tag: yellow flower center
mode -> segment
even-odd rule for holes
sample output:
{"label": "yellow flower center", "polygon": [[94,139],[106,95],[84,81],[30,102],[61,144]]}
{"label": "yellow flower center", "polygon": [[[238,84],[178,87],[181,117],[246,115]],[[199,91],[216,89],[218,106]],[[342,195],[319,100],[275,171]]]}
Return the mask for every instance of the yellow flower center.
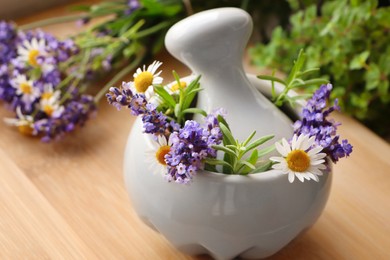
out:
{"label": "yellow flower center", "polygon": [[50,99],[53,95],[53,93],[51,92],[45,92],[41,95],[41,99],[45,99],[46,100]]}
{"label": "yellow flower center", "polygon": [[170,150],[170,146],[166,145],[162,146],[157,150],[155,155],[158,162],[163,165],[165,166],[166,165],[165,156]]}
{"label": "yellow flower center", "polygon": [[31,66],[37,67],[39,64],[37,62],[37,58],[39,55],[39,51],[35,49],[33,49],[29,51],[28,56],[28,61]]}
{"label": "yellow flower center", "polygon": [[310,166],[310,158],[308,154],[305,151],[301,150],[293,150],[287,155],[286,159],[288,167],[293,171],[298,172],[303,172],[307,170]]}
{"label": "yellow flower center", "polygon": [[49,116],[51,116],[54,110],[54,108],[50,105],[44,105],[42,110]]}
{"label": "yellow flower center", "polygon": [[147,71],[143,71],[145,72],[141,72],[134,80],[134,85],[136,90],[140,93],[144,93],[148,88],[148,87],[152,85],[153,81],[153,74]]}
{"label": "yellow flower center", "polygon": [[187,85],[186,82],[184,82],[180,81],[180,86],[178,83],[174,84],[171,88],[172,91],[176,91],[180,89],[184,89]]}
{"label": "yellow flower center", "polygon": [[31,94],[32,92],[32,86],[26,83],[21,83],[20,86],[20,91],[24,94]]}
{"label": "yellow flower center", "polygon": [[18,128],[19,132],[23,134],[24,135],[31,136],[33,132],[33,128],[30,125],[26,124],[24,125],[19,125]]}

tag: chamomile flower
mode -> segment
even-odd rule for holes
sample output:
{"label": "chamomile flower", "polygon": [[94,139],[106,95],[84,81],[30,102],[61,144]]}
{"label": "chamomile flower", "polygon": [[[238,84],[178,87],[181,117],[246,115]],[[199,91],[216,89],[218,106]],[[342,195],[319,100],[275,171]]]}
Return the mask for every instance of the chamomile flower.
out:
{"label": "chamomile flower", "polygon": [[21,100],[28,106],[32,104],[40,95],[40,89],[34,86],[34,82],[32,80],[28,80],[25,75],[18,74],[11,82],[12,86],[16,89],[16,94],[21,96]]}
{"label": "chamomile flower", "polygon": [[305,179],[309,180],[312,179],[318,182],[319,180],[318,176],[322,175],[321,170],[327,169],[324,164],[326,155],[325,153],[320,153],[323,148],[315,144],[315,136],[309,137],[310,136],[301,134],[300,136],[294,135],[290,145],[286,139],[282,139],[282,143],[275,143],[276,149],[283,157],[271,157],[270,161],[278,162],[271,167],[274,169],[288,175],[288,179],[291,184],[294,180],[295,176],[303,183]]}
{"label": "chamomile flower", "polygon": [[19,59],[25,62],[29,65],[33,67],[40,67],[40,65],[38,61],[38,57],[40,56],[44,56],[46,54],[45,49],[46,44],[44,39],[42,39],[32,38],[31,41],[26,40],[24,40],[20,47],[19,45],[17,51],[18,51]]}
{"label": "chamomile flower", "polygon": [[171,148],[172,143],[170,139],[167,141],[166,137],[161,135],[157,136],[157,141],[151,140],[151,143],[153,147],[151,150],[147,151],[147,155],[148,155],[151,168],[152,171],[164,175],[167,173],[167,165],[165,157],[165,155],[169,153]]}
{"label": "chamomile flower", "polygon": [[165,86],[165,90],[171,95],[178,94],[180,93],[180,89],[185,89],[187,86],[187,82],[183,81],[180,81],[180,84],[176,81],[172,83]]}
{"label": "chamomile flower", "polygon": [[49,100],[51,98],[55,98],[57,100],[59,99],[61,94],[59,90],[54,90],[53,85],[49,83],[48,84],[44,84],[43,89],[43,93],[41,95],[41,100]]}
{"label": "chamomile flower", "polygon": [[59,101],[56,96],[53,96],[49,98],[42,98],[40,101],[40,108],[47,116],[51,117],[56,118],[60,117],[64,110],[64,107],[60,105]]}
{"label": "chamomile flower", "polygon": [[17,127],[20,133],[30,136],[35,135],[37,134],[34,128],[34,120],[32,116],[23,114],[20,107],[19,106],[16,108],[16,112],[17,118],[5,118],[4,121],[6,124]]}
{"label": "chamomile flower", "polygon": [[162,71],[156,72],[160,66],[161,66],[162,62],[154,61],[151,65],[150,64],[146,70],[146,68],[144,64],[143,69],[139,68],[136,71],[133,76],[134,78],[133,86],[132,86],[135,93],[140,93],[145,94],[147,100],[151,99],[155,94],[153,89],[153,85],[162,83],[163,79],[160,75]]}

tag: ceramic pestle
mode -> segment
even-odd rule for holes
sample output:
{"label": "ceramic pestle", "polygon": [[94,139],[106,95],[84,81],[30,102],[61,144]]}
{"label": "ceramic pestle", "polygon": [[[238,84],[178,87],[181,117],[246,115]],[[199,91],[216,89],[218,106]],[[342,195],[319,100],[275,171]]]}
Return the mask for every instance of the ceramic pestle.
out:
{"label": "ceramic pestle", "polygon": [[279,140],[283,137],[288,138],[292,136],[292,121],[285,115],[254,87],[249,81],[243,69],[242,60],[245,48],[252,31],[253,24],[250,15],[241,9],[235,8],[219,8],[195,14],[177,23],[169,29],[166,35],[165,44],[168,51],[176,58],[190,68],[195,75],[201,75],[200,83],[203,90],[199,93],[197,106],[209,113],[218,108],[223,108],[227,110],[227,120],[235,137],[241,141],[245,140],[253,130],[257,131],[257,137],[271,134],[275,134],[274,140]]}

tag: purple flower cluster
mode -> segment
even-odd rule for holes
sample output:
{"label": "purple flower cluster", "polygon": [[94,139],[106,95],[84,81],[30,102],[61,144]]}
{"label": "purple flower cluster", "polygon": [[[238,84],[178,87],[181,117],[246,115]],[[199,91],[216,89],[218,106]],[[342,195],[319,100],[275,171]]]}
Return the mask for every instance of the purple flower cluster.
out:
{"label": "purple flower cluster", "polygon": [[5,101],[11,109],[18,112],[15,119],[8,119],[7,122],[18,127],[26,133],[42,137],[43,142],[56,139],[84,124],[96,110],[96,105],[92,96],[80,94],[72,80],[61,86],[61,91],[57,88],[68,74],[68,67],[64,65],[70,58],[78,53],[79,49],[71,39],[61,40],[41,30],[23,32],[19,30],[11,23],[0,21],[0,100]]}
{"label": "purple flower cluster", "polygon": [[302,120],[299,120],[294,123],[294,133],[298,135],[303,134],[307,134],[311,136],[316,136],[316,143],[323,147],[323,152],[327,154],[335,164],[340,158],[349,156],[352,151],[352,145],[346,140],[339,141],[340,137],[336,134],[337,126],[341,125],[331,120],[326,119],[332,111],[340,109],[336,99],[334,105],[326,109],[332,88],[333,88],[331,84],[323,85],[315,92],[302,111]]}
{"label": "purple flower cluster", "polygon": [[206,119],[206,126],[203,127],[195,121],[186,121],[184,127],[177,132],[172,133],[170,139],[172,143],[171,150],[165,157],[168,168],[167,180],[185,184],[189,183],[198,170],[204,168],[204,164],[203,162],[206,157],[211,158],[215,158],[217,153],[215,149],[211,148],[212,146],[220,143],[222,139],[222,133],[219,127],[218,121],[215,115],[209,115]]}
{"label": "purple flower cluster", "polygon": [[177,131],[180,127],[177,123],[172,120],[170,122],[167,118],[162,112],[157,111],[156,106],[152,104],[147,102],[145,95],[136,93],[135,95],[131,90],[129,83],[123,82],[121,88],[113,87],[110,88],[110,92],[106,94],[107,99],[109,103],[116,107],[118,110],[122,107],[126,107],[131,109],[131,114],[137,116],[142,114],[142,118],[144,130],[145,133],[152,134],[156,136],[161,135],[168,137],[173,131]]}
{"label": "purple flower cluster", "polygon": [[42,136],[42,141],[47,142],[58,139],[67,133],[74,131],[78,127],[82,127],[89,118],[94,115],[97,109],[93,97],[89,95],[83,94],[85,95],[74,95],[66,104],[62,113],[60,117],[56,117],[44,118],[37,120],[34,124],[34,130],[36,131],[37,135]]}
{"label": "purple flower cluster", "polygon": [[186,121],[182,129],[174,120],[168,119],[163,113],[158,111],[155,105],[147,102],[144,94],[133,94],[130,83],[123,82],[121,88],[111,87],[109,93],[106,94],[108,102],[114,106],[119,110],[122,106],[131,109],[131,114],[142,117],[144,132],[156,136],[164,136],[170,140],[171,149],[165,156],[168,171],[166,176],[167,180],[185,184],[189,183],[198,170],[204,168],[204,160],[206,157],[211,158],[215,158],[218,152],[211,147],[216,144],[220,144],[222,140],[222,134],[217,117],[219,115],[223,115],[224,110],[219,110],[207,116],[205,120],[205,124],[202,126],[195,121],[190,120]]}
{"label": "purple flower cluster", "polygon": [[15,94],[15,89],[11,86],[10,81],[10,75],[8,65],[16,56],[17,52],[16,48],[18,39],[17,35],[17,31],[15,25],[11,23],[8,23],[4,21],[0,21],[0,99],[7,102],[11,102]]}
{"label": "purple flower cluster", "polygon": [[[26,44],[30,43],[34,40],[45,43],[42,51],[45,53],[37,56],[36,60],[39,65],[41,75],[37,82],[40,84],[50,83],[56,86],[61,82],[61,64],[69,59],[69,58],[78,53],[79,50],[75,43],[70,38],[63,41],[59,40],[55,37],[41,30],[36,30],[26,32],[18,31],[18,47],[22,48],[26,46]],[[32,65],[23,61],[18,57],[13,60],[14,69],[18,70],[20,74],[29,74],[30,70],[35,69]]]}
{"label": "purple flower cluster", "polygon": [[0,21],[0,64],[3,64],[2,65],[7,63],[16,56],[16,46],[15,44],[17,40],[17,32],[16,28],[14,24],[3,21]]}
{"label": "purple flower cluster", "polygon": [[[0,99],[10,104],[13,111],[19,106],[26,112],[31,113],[35,105],[39,103],[40,97],[38,94],[32,101],[32,98],[26,103],[22,95],[16,93],[17,83],[15,83],[15,79],[22,75],[28,79],[33,81],[33,87],[39,90],[40,94],[44,92],[44,84],[50,84],[55,87],[61,82],[63,73],[60,69],[61,64],[67,61],[71,56],[76,54],[78,50],[76,46],[72,40],[61,41],[51,35],[39,30],[26,32],[18,31],[13,24],[2,21],[0,24],[0,57],[1,61],[0,68]],[[44,55],[38,55],[35,60],[40,67],[36,68],[24,60],[23,60],[19,52],[33,41],[40,42],[44,42],[44,49],[39,51],[44,52]]]}

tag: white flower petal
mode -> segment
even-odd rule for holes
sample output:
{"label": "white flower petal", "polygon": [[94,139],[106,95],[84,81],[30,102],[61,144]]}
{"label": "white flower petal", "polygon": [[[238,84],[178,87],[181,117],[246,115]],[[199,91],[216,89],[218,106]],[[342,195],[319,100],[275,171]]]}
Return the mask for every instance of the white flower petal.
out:
{"label": "white flower petal", "polygon": [[285,160],[283,157],[270,157],[270,160],[276,162],[281,162]]}
{"label": "white flower petal", "polygon": [[308,134],[302,141],[301,146],[301,150],[307,151],[306,150],[308,149],[314,144],[315,140],[315,136],[313,136],[309,138],[308,139]]}
{"label": "white flower petal", "polygon": [[[276,144],[275,142],[275,147],[276,149],[279,153],[280,154],[285,157],[287,156],[289,152],[287,148],[286,150],[285,147],[281,144],[278,142]],[[283,143],[284,138],[282,141]]]}
{"label": "white flower petal", "polygon": [[318,165],[323,163],[326,161],[324,159],[320,159],[320,160],[311,161],[310,164],[313,165]]}
{"label": "white flower petal", "polygon": [[300,173],[295,173],[295,176],[302,182],[304,182],[305,178],[304,176],[306,176],[304,174]]}
{"label": "white flower petal", "polygon": [[318,176],[310,172],[308,172],[304,175],[308,177],[308,180],[312,179],[313,180],[317,182],[319,181],[319,180]]}
{"label": "white flower petal", "polygon": [[323,170],[327,169],[326,165],[322,164],[315,166],[319,169]]}
{"label": "white flower petal", "polygon": [[298,135],[294,134],[292,139],[291,142],[291,150],[296,150],[297,148],[297,136]]}
{"label": "white flower petal", "polygon": [[[307,152],[309,156],[314,155],[320,152],[323,148],[321,146],[317,146],[311,149]],[[304,150],[308,150],[306,149],[308,148],[304,149]],[[310,147],[309,145],[308,149]]]}
{"label": "white flower petal", "polygon": [[286,157],[287,155],[287,154],[291,152],[291,148],[289,143],[288,143],[286,139],[283,138],[282,141],[283,146],[286,153]]}
{"label": "white flower petal", "polygon": [[319,169],[312,167],[309,169],[310,172],[316,175],[321,176],[323,175],[322,171],[319,170]]}
{"label": "white flower petal", "polygon": [[295,178],[295,174],[293,172],[289,172],[288,175],[288,179],[291,184],[293,182]]}
{"label": "white flower petal", "polygon": [[159,135],[158,138],[158,142],[160,146],[165,146],[167,145],[167,141],[165,136],[161,135]]}

